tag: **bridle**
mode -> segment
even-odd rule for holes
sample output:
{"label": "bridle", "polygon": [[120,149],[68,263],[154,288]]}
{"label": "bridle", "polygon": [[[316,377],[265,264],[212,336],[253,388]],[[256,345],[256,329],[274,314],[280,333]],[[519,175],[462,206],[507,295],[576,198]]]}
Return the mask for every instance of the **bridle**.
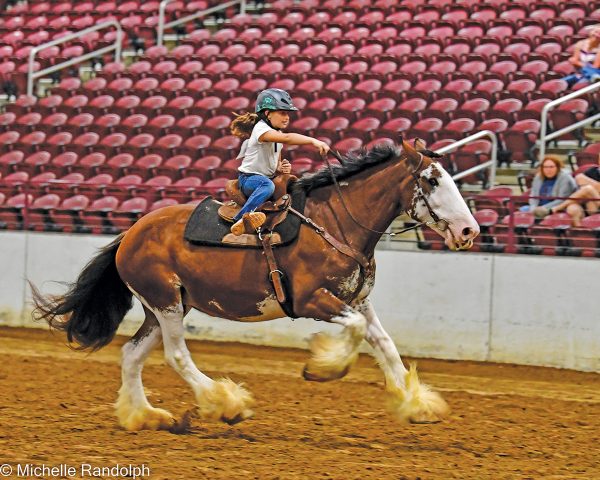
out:
{"label": "bridle", "polygon": [[[342,194],[340,186],[334,173],[333,168],[326,155],[322,156],[329,170],[337,193],[339,197],[342,205],[347,214],[355,224],[364,229],[374,233],[385,235],[392,237],[423,226],[429,226],[433,225],[441,231],[445,231],[448,227],[449,223],[446,219],[441,219],[432,208],[426,197],[420,184],[420,177],[417,172],[419,171],[423,163],[424,156],[418,151],[420,158],[419,164],[411,171],[411,175],[414,180],[417,191],[417,199],[422,200],[426,207],[430,216],[434,220],[429,222],[418,222],[397,232],[391,232],[375,230],[360,223],[352,214],[348,208]],[[343,165],[344,160],[338,151],[329,150],[329,153]]]}

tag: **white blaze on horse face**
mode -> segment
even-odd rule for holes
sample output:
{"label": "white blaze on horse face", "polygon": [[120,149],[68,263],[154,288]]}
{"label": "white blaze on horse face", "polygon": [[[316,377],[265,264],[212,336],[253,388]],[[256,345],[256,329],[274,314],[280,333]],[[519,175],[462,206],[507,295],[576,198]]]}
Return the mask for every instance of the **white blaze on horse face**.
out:
{"label": "white blaze on horse face", "polygon": [[[424,192],[431,208],[440,219],[448,222],[448,227],[444,232],[435,225],[431,225],[432,229],[445,239],[446,245],[453,250],[467,249],[471,247],[474,239],[479,233],[479,226],[470,211],[452,178],[439,163],[434,162],[422,172],[421,176],[426,179],[437,179],[437,185],[433,186],[429,193]],[[414,200],[416,217],[420,219],[430,219],[429,211],[423,201],[418,198],[418,188],[416,185]]]}

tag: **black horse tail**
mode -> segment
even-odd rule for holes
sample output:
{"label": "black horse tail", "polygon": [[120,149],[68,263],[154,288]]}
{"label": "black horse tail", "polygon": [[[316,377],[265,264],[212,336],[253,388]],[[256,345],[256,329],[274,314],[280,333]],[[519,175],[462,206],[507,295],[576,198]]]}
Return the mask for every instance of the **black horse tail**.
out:
{"label": "black horse tail", "polygon": [[100,250],[99,254],[88,263],[80,274],[75,283],[66,284],[70,289],[62,296],[45,297],[31,284],[34,306],[33,317],[37,320],[44,320],[54,329],[65,331],[69,342],[80,344],[76,349],[86,349],[97,350],[110,343],[125,315],[132,308],[132,293],[121,279],[117,271],[115,257],[123,235],[121,235],[111,243]]}

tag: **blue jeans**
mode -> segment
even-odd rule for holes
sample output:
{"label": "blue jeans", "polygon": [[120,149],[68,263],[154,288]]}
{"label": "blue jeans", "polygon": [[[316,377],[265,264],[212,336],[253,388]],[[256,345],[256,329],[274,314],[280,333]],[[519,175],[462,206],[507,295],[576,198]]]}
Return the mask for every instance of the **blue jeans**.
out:
{"label": "blue jeans", "polygon": [[583,81],[593,82],[600,78],[600,69],[595,68],[590,65],[584,65],[579,72],[574,73],[562,78],[564,80],[568,83],[569,87],[571,87],[578,82]]}
{"label": "blue jeans", "polygon": [[240,211],[234,218],[234,222],[238,221],[244,214],[255,210],[272,196],[275,188],[273,181],[267,177],[259,174],[246,174],[242,173],[238,176],[240,189],[248,198],[246,202]]}

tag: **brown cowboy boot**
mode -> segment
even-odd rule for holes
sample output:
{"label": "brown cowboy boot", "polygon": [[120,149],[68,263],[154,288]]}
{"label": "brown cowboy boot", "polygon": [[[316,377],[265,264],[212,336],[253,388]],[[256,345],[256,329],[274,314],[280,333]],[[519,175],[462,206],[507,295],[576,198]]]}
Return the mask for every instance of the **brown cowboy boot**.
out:
{"label": "brown cowboy boot", "polygon": [[235,223],[231,228],[231,233],[237,236],[241,235],[245,233],[255,233],[257,229],[265,223],[266,219],[266,215],[261,212],[250,212],[244,214],[242,218]]}

